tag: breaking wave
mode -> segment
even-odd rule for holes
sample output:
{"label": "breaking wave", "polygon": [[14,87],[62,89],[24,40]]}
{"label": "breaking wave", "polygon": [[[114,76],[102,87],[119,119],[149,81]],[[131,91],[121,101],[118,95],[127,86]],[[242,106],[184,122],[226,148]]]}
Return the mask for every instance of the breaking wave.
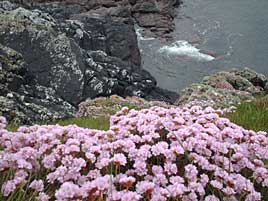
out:
{"label": "breaking wave", "polygon": [[137,28],[136,30],[136,34],[139,40],[147,41],[152,40],[156,39],[152,37],[144,37],[141,32],[142,32],[145,30],[141,28]]}
{"label": "breaking wave", "polygon": [[183,40],[180,40],[175,42],[170,45],[167,45],[160,48],[159,51],[160,53],[164,53],[168,55],[181,56],[186,56],[195,59],[199,61],[211,61],[215,59],[216,58],[212,56],[201,52],[199,51],[201,50],[192,45],[188,42]]}

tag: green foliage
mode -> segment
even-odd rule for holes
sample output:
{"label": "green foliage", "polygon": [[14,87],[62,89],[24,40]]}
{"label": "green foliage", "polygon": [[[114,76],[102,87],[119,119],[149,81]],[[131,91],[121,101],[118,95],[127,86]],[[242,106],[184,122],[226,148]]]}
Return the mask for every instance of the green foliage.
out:
{"label": "green foliage", "polygon": [[[74,118],[61,120],[53,122],[44,123],[40,123],[40,125],[45,125],[43,124],[52,125],[58,124],[62,126],[72,125],[76,125],[80,127],[95,129],[102,130],[108,130],[109,128],[109,117],[99,117],[93,118],[87,117],[84,117],[80,118]],[[13,132],[17,130],[19,126],[18,125],[14,123],[10,123],[7,127],[7,130],[12,131],[14,131]]]}
{"label": "green foliage", "polygon": [[236,112],[228,113],[224,116],[228,118],[233,122],[247,129],[250,129],[256,131],[268,131],[268,96],[264,96],[266,97],[259,98],[251,102],[245,102],[237,106]]}
{"label": "green foliage", "polygon": [[83,117],[81,118],[75,118],[63,120],[60,120],[56,122],[50,123],[48,124],[58,124],[64,126],[68,125],[72,125],[74,124],[80,127],[95,129],[102,130],[108,130],[109,128],[109,118],[107,117],[99,117],[95,118]]}
{"label": "green foliage", "polygon": [[[266,97],[259,98],[254,101],[250,102],[245,102],[237,106],[237,108],[235,112],[225,114],[225,117],[229,118],[233,122],[247,129],[258,131],[262,130],[263,131],[268,131],[268,96],[264,96]],[[105,130],[109,130],[109,116],[105,117],[97,117],[93,118],[89,117],[75,118],[60,120],[59,121],[46,123],[47,124],[58,124],[64,126],[74,124],[81,127],[96,129]],[[7,129],[11,131],[15,131],[19,127],[15,124],[10,123],[7,128]],[[130,108],[141,109],[127,104],[123,106],[127,106]],[[112,111],[110,112],[113,114],[116,112]]]}

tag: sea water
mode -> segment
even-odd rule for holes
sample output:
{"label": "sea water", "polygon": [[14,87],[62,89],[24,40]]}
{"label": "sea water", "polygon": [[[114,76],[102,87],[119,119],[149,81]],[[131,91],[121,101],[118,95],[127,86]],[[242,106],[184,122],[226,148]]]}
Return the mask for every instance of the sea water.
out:
{"label": "sea water", "polygon": [[249,67],[261,73],[268,75],[268,0],[185,0],[182,6],[177,9],[177,15],[175,19],[175,30],[172,34],[173,38],[170,42],[154,38],[147,38],[142,35],[142,30],[138,30],[139,43],[142,57],[143,67],[149,71],[157,80],[160,87],[179,92],[182,89],[194,82],[199,82],[205,76],[221,70],[228,70],[234,68],[240,68]]}

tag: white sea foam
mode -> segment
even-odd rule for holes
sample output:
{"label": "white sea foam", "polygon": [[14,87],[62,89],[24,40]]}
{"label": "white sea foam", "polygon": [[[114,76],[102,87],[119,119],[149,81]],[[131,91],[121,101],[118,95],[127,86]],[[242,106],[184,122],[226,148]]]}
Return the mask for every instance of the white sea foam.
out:
{"label": "white sea foam", "polygon": [[161,47],[159,50],[160,53],[164,53],[168,55],[182,56],[186,56],[197,60],[200,61],[211,61],[215,59],[216,58],[212,56],[204,53],[201,53],[199,49],[192,45],[188,42],[183,40],[178,40],[180,41],[177,41],[168,46],[169,45]]}
{"label": "white sea foam", "polygon": [[141,28],[137,28],[136,31],[137,36],[139,40],[148,41],[148,40],[152,40],[156,39],[152,37],[146,37],[148,38],[144,37],[143,36],[141,32],[144,30]]}

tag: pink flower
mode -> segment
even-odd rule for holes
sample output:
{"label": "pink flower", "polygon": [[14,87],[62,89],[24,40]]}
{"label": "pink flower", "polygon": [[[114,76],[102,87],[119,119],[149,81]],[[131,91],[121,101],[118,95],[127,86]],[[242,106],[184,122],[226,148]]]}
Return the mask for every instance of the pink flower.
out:
{"label": "pink flower", "polygon": [[185,192],[189,192],[188,191],[187,187],[183,184],[179,183],[175,183],[174,185],[171,185],[167,187],[167,188],[173,197],[179,197],[177,196],[181,197]]}
{"label": "pink flower", "polygon": [[198,172],[196,166],[190,164],[186,166],[185,167],[185,176],[191,181],[192,181],[196,180]]}
{"label": "pink flower", "polygon": [[177,173],[177,168],[176,164],[169,163],[165,163],[164,167],[165,171],[168,175],[172,175]]}
{"label": "pink flower", "polygon": [[131,176],[128,177],[124,176],[126,177],[122,177],[119,181],[120,184],[127,188],[131,187],[133,184],[134,182],[135,184],[136,179],[135,178]]}
{"label": "pink flower", "polygon": [[5,128],[7,124],[7,122],[5,118],[1,116],[0,117],[0,130]]}
{"label": "pink flower", "polygon": [[108,191],[111,185],[111,177],[108,175],[105,176],[96,178],[92,183],[94,187],[96,187],[98,190],[103,192],[104,191]]}
{"label": "pink flower", "polygon": [[205,201],[220,201],[216,196],[212,195],[209,195],[205,197]]}
{"label": "pink flower", "polygon": [[227,187],[222,190],[224,194],[226,194],[228,196],[235,194],[234,188],[233,190],[231,187]]}
{"label": "pink flower", "polygon": [[[55,194],[50,197],[62,201],[88,199],[99,199],[102,195],[107,201],[126,200],[142,200],[148,197],[154,201],[159,201],[178,198],[184,201],[199,200],[216,201],[228,198],[234,201],[238,197],[242,197],[247,201],[265,199],[265,191],[268,184],[268,168],[265,163],[268,158],[268,138],[266,132],[257,132],[246,130],[219,116],[223,111],[217,111],[208,107],[205,103],[188,105],[166,109],[168,108],[155,107],[138,111],[132,110],[121,111],[111,118],[110,132],[80,128],[76,126],[42,126],[20,127],[17,132],[9,132],[3,129],[5,124],[2,117],[0,121],[0,147],[0,176],[10,169],[15,173],[6,178],[1,187],[2,193],[7,197],[21,185],[25,185],[37,191],[46,189],[42,182],[48,183],[49,187],[55,189]],[[50,200],[44,192],[39,192],[37,199],[43,201]],[[40,178],[31,183],[32,178]],[[247,169],[247,175],[242,171]]]}
{"label": "pink flower", "polygon": [[245,200],[246,201],[260,201],[261,199],[261,194],[257,192],[253,192],[248,195],[247,196]]}
{"label": "pink flower", "polygon": [[155,186],[155,184],[151,182],[145,181],[140,181],[142,182],[138,182],[136,186],[137,190],[138,193],[143,194],[151,194],[151,193],[153,190]]}
{"label": "pink flower", "polygon": [[124,201],[131,201],[129,200],[133,201],[137,201],[141,200],[141,195],[137,194],[139,193],[128,191],[124,192],[122,194],[121,200]]}
{"label": "pink flower", "polygon": [[120,166],[122,166],[126,165],[127,161],[126,157],[124,156],[126,155],[119,153],[121,154],[115,154],[113,157],[112,161],[116,164]]}
{"label": "pink flower", "polygon": [[62,201],[60,200],[75,199],[77,196],[78,198],[81,194],[81,192],[79,186],[74,184],[73,182],[66,182],[62,184],[59,190],[56,191],[55,196],[57,200]]}
{"label": "pink flower", "polygon": [[205,174],[202,174],[200,177],[200,183],[201,183],[203,187],[205,187],[209,181],[209,177]]}
{"label": "pink flower", "polygon": [[39,191],[39,192],[44,190],[44,185],[42,180],[34,180],[30,185],[29,187],[37,191]]}
{"label": "pink flower", "polygon": [[161,166],[157,166],[155,164],[152,168],[152,170],[153,174],[157,175],[158,174],[162,174],[163,172],[163,168]]}
{"label": "pink flower", "polygon": [[135,169],[135,171],[138,175],[143,176],[141,175],[146,175],[148,170],[147,169],[147,165],[145,161],[140,160],[136,160],[133,166]]}
{"label": "pink flower", "polygon": [[214,188],[221,189],[223,188],[223,183],[220,182],[216,180],[212,180],[211,182],[210,180],[210,183]]}
{"label": "pink flower", "polygon": [[1,190],[4,196],[7,196],[11,193],[16,189],[16,183],[13,181],[11,180],[6,182],[2,185],[2,189]]}
{"label": "pink flower", "polygon": [[36,198],[37,201],[49,201],[50,198],[51,197],[46,194],[42,192],[40,193],[39,194]]}
{"label": "pink flower", "polygon": [[198,201],[197,197],[198,199],[198,197],[195,192],[189,192],[191,193],[185,196],[184,195],[182,200],[185,201]]}
{"label": "pink flower", "polygon": [[158,142],[157,144],[152,146],[151,150],[154,156],[161,155],[159,154],[164,154],[166,149],[168,149],[169,145],[165,142]]}
{"label": "pink flower", "polygon": [[179,184],[184,183],[184,179],[182,177],[178,176],[173,176],[171,177],[170,178],[170,182],[173,184]]}
{"label": "pink flower", "polygon": [[110,159],[108,158],[101,158],[101,160],[100,161],[96,163],[96,167],[99,169],[101,169],[108,166],[110,163]]}

